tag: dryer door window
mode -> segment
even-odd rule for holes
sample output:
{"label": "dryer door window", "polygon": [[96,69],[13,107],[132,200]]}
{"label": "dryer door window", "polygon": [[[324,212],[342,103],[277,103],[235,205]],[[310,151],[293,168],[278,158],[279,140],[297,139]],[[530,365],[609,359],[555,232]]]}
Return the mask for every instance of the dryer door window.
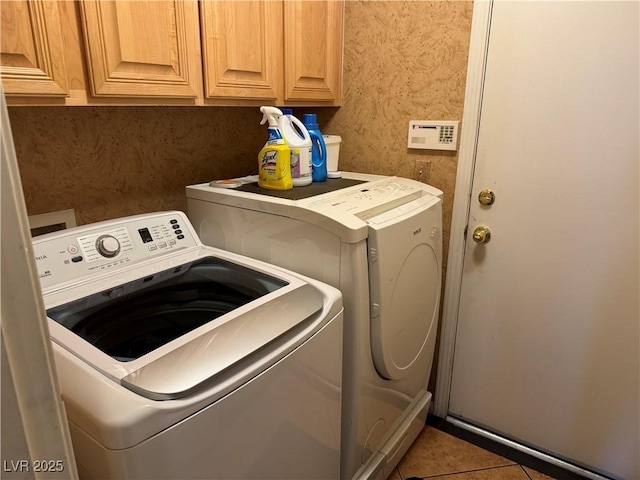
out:
{"label": "dryer door window", "polygon": [[233,263],[214,257],[208,257],[112,288],[48,310],[46,315],[118,361],[131,361],[235,309],[282,287],[288,283],[281,280]]}

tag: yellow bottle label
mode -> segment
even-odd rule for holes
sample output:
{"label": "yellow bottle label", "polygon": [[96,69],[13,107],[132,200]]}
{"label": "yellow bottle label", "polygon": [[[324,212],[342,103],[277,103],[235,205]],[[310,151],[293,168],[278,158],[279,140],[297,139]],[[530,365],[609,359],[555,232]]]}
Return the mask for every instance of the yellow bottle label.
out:
{"label": "yellow bottle label", "polygon": [[259,168],[259,184],[262,188],[281,190],[287,190],[293,188],[290,165],[290,149],[285,145],[266,145],[260,152],[258,156]]}

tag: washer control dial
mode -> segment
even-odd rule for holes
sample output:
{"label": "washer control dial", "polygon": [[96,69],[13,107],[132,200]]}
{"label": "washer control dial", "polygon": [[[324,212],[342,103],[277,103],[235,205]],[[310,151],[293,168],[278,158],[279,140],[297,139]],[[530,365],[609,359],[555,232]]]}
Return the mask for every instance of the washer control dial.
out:
{"label": "washer control dial", "polygon": [[111,235],[100,235],[96,240],[96,248],[99,253],[103,256],[107,258],[112,258],[116,256],[120,251],[121,247],[120,243],[118,239]]}

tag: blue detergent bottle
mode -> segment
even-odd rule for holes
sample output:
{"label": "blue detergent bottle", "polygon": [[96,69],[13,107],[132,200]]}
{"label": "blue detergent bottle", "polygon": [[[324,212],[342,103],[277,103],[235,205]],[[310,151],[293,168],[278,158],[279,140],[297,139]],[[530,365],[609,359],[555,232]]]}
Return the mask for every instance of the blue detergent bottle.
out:
{"label": "blue detergent bottle", "polygon": [[303,114],[303,123],[307,130],[311,138],[312,144],[312,182],[322,182],[327,180],[327,155],[326,146],[321,132],[317,123],[317,118],[316,114]]}

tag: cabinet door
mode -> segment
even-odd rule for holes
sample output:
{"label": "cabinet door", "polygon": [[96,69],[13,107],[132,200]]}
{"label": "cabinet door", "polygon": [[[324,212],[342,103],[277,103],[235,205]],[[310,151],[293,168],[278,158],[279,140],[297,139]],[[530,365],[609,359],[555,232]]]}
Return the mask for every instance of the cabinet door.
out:
{"label": "cabinet door", "polygon": [[264,99],[272,102],[281,97],[282,48],[282,2],[259,0],[257,1],[204,1],[200,3],[204,77],[206,98],[215,98],[219,97],[245,99]]}
{"label": "cabinet door", "polygon": [[81,2],[81,9],[90,85],[94,96],[147,97],[197,97],[199,93],[199,81],[200,69],[197,2],[189,0],[161,1],[98,1],[88,0]]}
{"label": "cabinet door", "polygon": [[33,0],[25,1],[0,1],[1,19],[1,40],[0,71],[5,94],[11,95],[66,96],[68,92],[63,46],[57,2]]}
{"label": "cabinet door", "polygon": [[285,1],[284,22],[285,101],[327,101],[335,105],[341,102],[341,85],[343,38],[343,19],[344,1],[322,1],[291,0]]}

